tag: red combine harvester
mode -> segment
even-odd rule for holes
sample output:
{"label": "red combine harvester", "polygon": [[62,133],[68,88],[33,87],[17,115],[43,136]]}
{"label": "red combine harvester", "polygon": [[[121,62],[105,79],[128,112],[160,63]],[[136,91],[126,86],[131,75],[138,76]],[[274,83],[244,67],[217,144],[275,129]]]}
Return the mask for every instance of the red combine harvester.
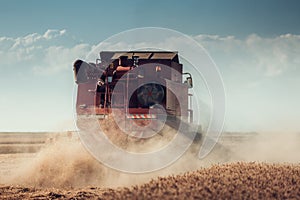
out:
{"label": "red combine harvester", "polygon": [[178,131],[179,123],[189,127],[193,122],[192,95],[189,91],[193,86],[191,73],[183,73],[183,66],[179,61],[179,57],[177,52],[156,51],[131,51],[127,52],[119,51],[101,51],[99,60],[98,58],[95,63],[88,63],[81,60],[75,60],[74,67],[75,81],[78,86],[77,92],[76,111],[78,117],[87,117],[92,116],[98,118],[100,122],[108,118],[113,115],[117,124],[122,124],[123,130],[135,132],[134,131],[145,130],[145,126],[157,132],[160,125],[166,124]]}

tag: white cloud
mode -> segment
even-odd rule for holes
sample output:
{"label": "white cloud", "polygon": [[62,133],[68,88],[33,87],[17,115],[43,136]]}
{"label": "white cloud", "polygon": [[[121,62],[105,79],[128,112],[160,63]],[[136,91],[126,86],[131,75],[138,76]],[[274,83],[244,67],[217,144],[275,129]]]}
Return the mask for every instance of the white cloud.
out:
{"label": "white cloud", "polygon": [[66,30],[58,30],[52,29],[47,31],[43,34],[35,33],[29,34],[23,37],[14,38],[8,37],[0,37],[0,56],[1,64],[0,68],[3,67],[7,68],[8,67],[18,70],[22,67],[26,66],[26,68],[32,70],[36,73],[55,73],[64,70],[68,69],[75,59],[81,57],[85,57],[90,50],[90,45],[86,44],[80,43],[67,34]]}
{"label": "white cloud", "polygon": [[71,48],[67,48],[62,46],[52,46],[44,50],[44,56],[40,61],[40,63],[34,64],[33,67],[34,72],[40,74],[46,74],[59,72],[62,70],[67,70],[71,68],[72,64],[76,59],[80,58],[84,58],[86,55],[90,50],[90,46],[86,44],[79,44]]}
{"label": "white cloud", "polygon": [[44,38],[49,40],[50,39],[61,36],[65,34],[66,34],[66,30],[65,29],[61,30],[50,29],[46,31],[43,36]]}
{"label": "white cloud", "polygon": [[[233,36],[207,35],[207,34],[191,36],[206,48],[218,65],[222,68],[230,69],[237,73],[240,71],[250,71],[261,76],[270,77],[278,76],[284,73],[288,70],[295,70],[300,63],[300,35],[287,34],[269,38],[264,38],[254,34],[250,35],[244,39],[238,39]],[[44,34],[35,33],[29,34],[23,37],[14,38],[8,37],[0,37],[0,58],[2,66],[18,66],[25,63],[26,65],[31,66],[34,72],[58,72],[67,68],[66,65],[70,65],[76,58],[84,58],[92,48],[92,46],[75,41],[65,30],[48,29]],[[146,45],[144,43],[130,44],[126,44],[126,42],[118,42],[120,43],[103,45],[107,50],[112,47],[119,50],[128,48],[133,49]],[[166,49],[175,50],[175,48],[185,41],[180,38],[169,38],[159,45]]]}
{"label": "white cloud", "polygon": [[255,73],[262,74],[267,77],[274,77],[280,75],[288,70],[294,70],[300,63],[299,54],[300,56],[300,35],[287,34],[269,38],[263,38],[253,33],[244,39],[238,39],[232,36],[224,37],[219,36],[201,35],[193,37],[207,48],[210,53],[218,59],[220,59],[220,65],[224,63],[239,71],[241,68],[246,70],[253,69]]}

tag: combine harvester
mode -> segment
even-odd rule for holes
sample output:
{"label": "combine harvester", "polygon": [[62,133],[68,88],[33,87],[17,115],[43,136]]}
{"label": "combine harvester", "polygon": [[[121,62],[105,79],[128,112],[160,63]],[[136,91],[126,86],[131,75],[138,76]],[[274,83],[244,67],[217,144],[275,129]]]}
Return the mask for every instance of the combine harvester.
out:
{"label": "combine harvester", "polygon": [[[111,126],[109,120],[113,119],[115,125],[122,132],[127,133],[128,137],[144,138],[149,138],[156,134],[160,134],[166,126],[170,127],[176,132],[182,132],[191,139],[197,141],[201,138],[200,126],[193,124],[194,116],[193,118],[192,100],[193,96],[189,90],[193,87],[193,83],[191,74],[183,71],[183,66],[179,61],[179,57],[177,52],[156,51],[131,51],[127,52],[115,51],[101,51],[99,60],[98,58],[95,63],[90,63],[80,60],[75,61],[73,67],[77,89],[76,105],[77,125],[81,130],[90,128],[86,122],[90,119],[97,119],[100,126]],[[189,134],[190,130],[196,130],[197,134]]]}

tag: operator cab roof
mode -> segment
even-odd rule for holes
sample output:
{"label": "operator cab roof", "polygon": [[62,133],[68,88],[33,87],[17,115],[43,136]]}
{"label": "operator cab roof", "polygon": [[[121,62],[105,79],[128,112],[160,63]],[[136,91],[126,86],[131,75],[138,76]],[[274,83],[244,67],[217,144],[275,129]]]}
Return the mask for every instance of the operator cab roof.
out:
{"label": "operator cab roof", "polygon": [[122,56],[127,56],[128,59],[132,59],[132,56],[138,56],[139,61],[140,60],[142,59],[149,60],[168,60],[179,63],[178,54],[178,52],[162,51],[127,51],[129,52],[123,51],[101,51],[100,54],[101,61],[102,60],[110,61],[118,59]]}

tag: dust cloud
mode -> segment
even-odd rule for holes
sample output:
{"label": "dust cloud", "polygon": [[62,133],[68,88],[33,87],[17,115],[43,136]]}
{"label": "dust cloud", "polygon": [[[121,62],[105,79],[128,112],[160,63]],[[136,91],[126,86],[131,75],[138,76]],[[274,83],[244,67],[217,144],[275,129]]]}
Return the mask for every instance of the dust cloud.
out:
{"label": "dust cloud", "polygon": [[[277,163],[299,163],[300,159],[300,134],[269,134],[247,133],[224,133],[214,149],[205,159],[199,160],[197,156],[200,144],[193,144],[187,152],[173,164],[161,170],[155,172],[143,174],[132,174],[120,172],[107,167],[96,160],[83,146],[78,138],[61,138],[57,137],[55,142],[52,142],[41,149],[34,158],[19,163],[18,168],[14,170],[13,175],[5,180],[0,180],[5,184],[39,188],[79,188],[91,186],[102,187],[115,187],[135,185],[145,183],[156,177],[161,176],[174,175],[211,166],[215,164],[230,163],[240,161],[253,161]],[[147,150],[163,145],[170,140],[171,136],[164,137],[159,134],[155,139],[141,141],[133,140],[125,142],[117,137],[117,131],[113,131],[110,138],[125,148],[134,151],[142,147]]]}
{"label": "dust cloud", "polygon": [[237,158],[243,161],[257,161],[261,162],[282,163],[300,163],[300,133],[257,133],[246,141],[239,144],[238,147],[234,149]]}
{"label": "dust cloud", "polygon": [[81,187],[88,184],[93,185],[99,184],[99,180],[103,180],[105,170],[98,162],[94,160],[79,142],[59,140],[52,144],[49,144],[42,149],[33,159],[25,161],[24,163],[20,163],[18,169],[16,169],[12,177],[8,180],[8,184],[15,184],[27,186],[42,187],[55,187],[59,188],[64,187]]}

